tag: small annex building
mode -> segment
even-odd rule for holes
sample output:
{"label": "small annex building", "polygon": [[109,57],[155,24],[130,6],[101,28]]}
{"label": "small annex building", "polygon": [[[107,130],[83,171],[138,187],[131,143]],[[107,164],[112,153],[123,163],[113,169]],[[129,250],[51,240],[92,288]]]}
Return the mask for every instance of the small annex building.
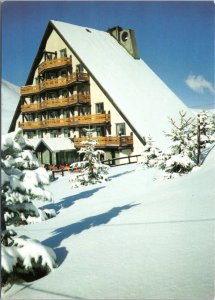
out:
{"label": "small annex building", "polygon": [[177,121],[181,110],[191,113],[184,104],[150,68],[139,56],[135,38],[134,31],[130,29],[125,30],[118,26],[110,29],[106,32],[51,20],[48,24],[25,85],[20,90],[20,99],[9,132],[22,127],[24,136],[32,142],[40,160],[44,163],[66,164],[77,160],[77,151],[82,146],[81,142],[86,139],[86,128],[94,129],[94,137],[98,142],[96,147],[105,151],[104,159],[111,159],[140,154],[144,142],[144,138],[150,135],[158,148],[165,148],[169,142],[163,133],[170,131],[169,116]]}

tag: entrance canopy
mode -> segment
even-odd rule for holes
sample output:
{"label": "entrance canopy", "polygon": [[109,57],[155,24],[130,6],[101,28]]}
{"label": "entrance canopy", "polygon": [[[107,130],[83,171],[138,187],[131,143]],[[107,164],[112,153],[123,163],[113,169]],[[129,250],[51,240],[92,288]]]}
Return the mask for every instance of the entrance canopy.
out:
{"label": "entrance canopy", "polygon": [[69,151],[76,150],[75,146],[74,148],[74,143],[68,138],[42,138],[44,139],[40,139],[40,141],[35,144],[34,148],[36,151],[40,151],[40,148],[45,146],[45,148],[46,148],[51,152]]}

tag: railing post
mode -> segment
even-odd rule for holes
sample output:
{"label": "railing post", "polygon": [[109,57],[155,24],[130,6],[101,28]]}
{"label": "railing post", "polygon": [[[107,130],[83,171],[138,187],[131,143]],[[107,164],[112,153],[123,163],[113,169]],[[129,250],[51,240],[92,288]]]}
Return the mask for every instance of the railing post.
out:
{"label": "railing post", "polygon": [[61,169],[62,176],[64,176],[64,171],[65,170]]}
{"label": "railing post", "polygon": [[129,164],[131,163],[130,158],[130,156],[128,156],[128,160]]}
{"label": "railing post", "polygon": [[52,175],[54,181],[55,179],[55,174],[53,170],[52,169]]}

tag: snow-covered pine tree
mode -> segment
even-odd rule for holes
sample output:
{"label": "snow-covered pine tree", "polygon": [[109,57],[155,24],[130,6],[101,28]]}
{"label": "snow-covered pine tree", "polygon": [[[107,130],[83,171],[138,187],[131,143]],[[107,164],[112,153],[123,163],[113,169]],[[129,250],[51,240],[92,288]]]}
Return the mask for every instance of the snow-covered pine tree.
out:
{"label": "snow-covered pine tree", "polygon": [[43,245],[38,241],[29,239],[28,237],[16,237],[16,233],[12,229],[7,230],[6,225],[12,225],[26,224],[29,216],[40,216],[39,212],[32,202],[33,199],[52,200],[51,194],[44,189],[44,184],[49,184],[49,176],[45,170],[39,166],[39,163],[32,153],[22,135],[22,130],[4,135],[2,138],[1,178],[2,176],[1,187],[1,207],[2,211],[1,228],[2,233],[1,236],[2,249],[1,266],[1,282],[2,286],[11,284],[17,280],[33,280],[41,277],[49,273],[51,269],[57,266],[56,261],[56,255],[52,249]]}
{"label": "snow-covered pine tree", "polygon": [[52,269],[57,267],[57,260],[55,252],[51,248],[41,244],[38,240],[34,240],[29,238],[25,236],[15,237],[16,233],[12,230],[8,230],[10,236],[13,236],[11,245],[6,246],[1,244],[1,286],[6,290],[10,288],[12,284],[18,281],[23,280],[29,282],[43,277],[49,273]]}
{"label": "snow-covered pine tree", "polygon": [[192,139],[192,124],[193,118],[186,118],[186,112],[181,111],[179,112],[180,118],[178,125],[173,119],[169,119],[172,125],[172,129],[170,133],[164,133],[171,139],[172,143],[166,155],[163,155],[163,162],[161,159],[160,165],[165,172],[171,174],[165,177],[170,178],[175,177],[175,173],[181,175],[190,172],[195,165],[193,161],[194,154],[195,150],[195,145]]}
{"label": "snow-covered pine tree", "polygon": [[215,141],[214,132],[215,130],[213,117],[209,115],[210,114],[206,111],[202,111],[197,114],[198,115],[194,123],[193,121],[193,133],[192,131],[193,136],[193,140],[195,144],[196,152],[196,161],[198,165],[201,163],[201,155],[202,149],[205,149],[208,145],[209,144]]}
{"label": "snow-covered pine tree", "polygon": [[215,113],[212,113],[211,119],[212,125],[212,130],[214,134],[215,131]]}
{"label": "snow-covered pine tree", "polygon": [[[104,151],[100,150],[96,150],[95,147],[97,143],[96,138],[92,138],[93,129],[85,129],[86,133],[86,141],[82,141],[83,147],[78,151],[80,155],[84,155],[83,161],[78,163],[80,167],[81,167],[81,172],[75,176],[72,176],[70,180],[72,182],[72,186],[74,187],[78,187],[81,185],[88,185],[102,182],[108,180],[108,166],[102,164],[100,160],[100,156],[104,154]],[[77,164],[77,163],[74,163],[70,165],[71,169],[76,168]]]}
{"label": "snow-covered pine tree", "polygon": [[195,149],[195,145],[192,139],[192,126],[193,118],[187,118],[186,116],[186,112],[180,111],[179,113],[180,117],[179,124],[175,124],[177,123],[171,118],[169,120],[172,126],[172,129],[170,133],[165,133],[165,135],[169,137],[171,139],[172,143],[170,147],[172,154],[182,154],[187,156],[191,158],[193,157]]}
{"label": "snow-covered pine tree", "polygon": [[161,152],[157,147],[155,147],[151,136],[144,138],[145,142],[145,145],[143,146],[143,150],[140,157],[139,162],[138,164],[142,165],[144,168],[144,166],[148,167],[152,167],[156,166],[157,162],[157,158],[160,156]]}
{"label": "snow-covered pine tree", "polygon": [[45,169],[41,167],[39,162],[32,152],[32,150],[25,140],[22,135],[22,130],[17,131],[2,136],[1,154],[1,175],[2,179],[1,184],[1,191],[2,193],[1,202],[4,213],[4,218],[7,225],[17,225],[30,223],[33,217],[43,220],[48,218],[46,214],[35,206],[32,201],[36,199],[52,201],[52,197],[51,193],[45,190],[44,185],[49,184],[49,175]]}

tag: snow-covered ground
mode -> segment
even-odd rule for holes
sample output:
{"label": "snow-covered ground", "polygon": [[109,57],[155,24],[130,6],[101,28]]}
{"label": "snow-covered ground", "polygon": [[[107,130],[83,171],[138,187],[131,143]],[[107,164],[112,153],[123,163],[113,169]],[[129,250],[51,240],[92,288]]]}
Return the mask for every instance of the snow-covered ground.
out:
{"label": "snow-covered ground", "polygon": [[68,176],[62,177],[52,183],[49,189],[54,193],[55,204],[45,204],[46,207],[55,208],[58,213],[56,217],[43,222],[17,228],[19,234],[26,235],[41,241],[46,245],[54,248],[58,258],[59,266],[47,276],[33,282],[16,284],[2,297],[6,299],[185,299],[212,299],[214,295],[214,276],[215,256],[214,233],[215,147],[209,154],[201,168],[187,175],[173,180],[159,181],[153,180],[157,173],[157,169],[136,170],[137,166],[133,164],[110,169],[110,181],[102,184],[75,189],[71,189]]}
{"label": "snow-covered ground", "polygon": [[1,93],[1,130],[2,134],[6,134],[7,133],[13,117],[15,112],[15,110],[18,104],[19,98],[19,87],[3,79],[2,78]]}

